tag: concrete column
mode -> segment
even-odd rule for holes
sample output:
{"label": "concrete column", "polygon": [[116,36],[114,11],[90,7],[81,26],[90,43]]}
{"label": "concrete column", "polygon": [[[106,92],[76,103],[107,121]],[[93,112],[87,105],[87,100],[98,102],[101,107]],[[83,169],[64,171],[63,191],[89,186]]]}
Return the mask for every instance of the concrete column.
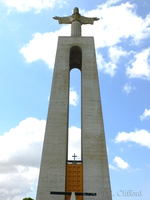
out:
{"label": "concrete column", "polygon": [[[83,166],[83,192],[92,192],[97,193],[97,197],[92,198],[98,200],[112,200],[111,194],[110,181],[108,165],[105,136],[103,121],[100,93],[98,75],[97,68],[95,51],[94,40],[93,38],[87,38],[87,46],[83,48],[82,53],[82,75],[81,79],[82,83],[81,90],[82,95],[81,100],[82,98],[81,111],[82,115],[81,117],[82,127],[81,134],[82,132]],[[92,197],[84,197],[84,200],[90,200]]]}
{"label": "concrete column", "polygon": [[73,21],[71,25],[71,36],[74,37],[80,37],[81,35],[81,23],[78,21]]}
{"label": "concrete column", "polygon": [[43,147],[43,150],[41,163],[39,179],[36,200],[64,200],[64,196],[56,195],[50,195],[50,191],[65,191],[66,168],[67,152],[67,146],[68,124],[68,116],[69,94],[69,62],[68,49],[65,51],[64,47],[59,39],[58,43],[54,69],[52,85],[51,92],[50,101],[47,119],[45,135]]}

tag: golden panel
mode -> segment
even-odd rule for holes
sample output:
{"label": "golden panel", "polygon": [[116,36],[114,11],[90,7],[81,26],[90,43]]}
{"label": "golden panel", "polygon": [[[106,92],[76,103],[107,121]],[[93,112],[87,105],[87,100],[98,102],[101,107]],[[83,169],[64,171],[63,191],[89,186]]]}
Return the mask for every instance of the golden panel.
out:
{"label": "golden panel", "polygon": [[[66,167],[66,192],[83,192],[83,164],[76,164],[74,167],[74,164],[67,164]],[[76,196],[76,200],[83,200],[83,196]],[[66,196],[65,200],[70,200],[70,196]]]}

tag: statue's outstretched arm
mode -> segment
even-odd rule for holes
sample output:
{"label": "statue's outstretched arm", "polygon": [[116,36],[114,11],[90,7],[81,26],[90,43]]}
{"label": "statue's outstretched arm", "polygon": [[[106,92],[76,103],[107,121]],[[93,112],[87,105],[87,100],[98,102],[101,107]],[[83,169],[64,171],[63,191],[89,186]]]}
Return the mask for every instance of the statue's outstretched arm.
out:
{"label": "statue's outstretched arm", "polygon": [[100,18],[94,17],[94,19],[93,17],[94,21],[98,21]]}
{"label": "statue's outstretched arm", "polygon": [[83,24],[93,24],[95,22],[93,21],[98,21],[100,19],[96,17],[90,18],[82,16],[81,17],[80,21],[82,25]]}
{"label": "statue's outstretched arm", "polygon": [[56,16],[52,18],[59,21],[59,24],[70,24],[71,23],[71,19],[69,18],[72,16],[64,17],[60,17]]}

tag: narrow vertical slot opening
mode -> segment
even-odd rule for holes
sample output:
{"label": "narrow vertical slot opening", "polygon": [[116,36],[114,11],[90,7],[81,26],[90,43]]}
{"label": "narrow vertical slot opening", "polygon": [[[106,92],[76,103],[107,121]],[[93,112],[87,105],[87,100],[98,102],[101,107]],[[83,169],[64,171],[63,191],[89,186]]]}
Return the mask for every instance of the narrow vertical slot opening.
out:
{"label": "narrow vertical slot opening", "polygon": [[73,161],[74,159],[74,155],[78,157],[75,157],[75,161],[81,161],[81,76],[82,56],[82,51],[80,47],[78,46],[74,46],[70,48],[70,79],[69,98],[69,110],[68,137],[68,161]]}

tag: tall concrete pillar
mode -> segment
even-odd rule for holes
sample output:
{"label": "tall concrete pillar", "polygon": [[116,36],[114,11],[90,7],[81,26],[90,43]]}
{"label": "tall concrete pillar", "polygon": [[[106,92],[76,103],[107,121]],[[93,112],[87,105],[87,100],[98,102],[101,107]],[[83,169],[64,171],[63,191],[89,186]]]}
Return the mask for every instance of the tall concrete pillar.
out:
{"label": "tall concrete pillar", "polygon": [[68,120],[69,98],[69,82],[70,70],[73,68],[79,68],[81,71],[81,156],[83,167],[83,192],[91,193],[95,193],[98,195],[94,197],[83,196],[83,200],[112,200],[111,193],[109,173],[105,138],[101,103],[99,85],[96,61],[94,42],[93,37],[59,37],[55,62],[50,101],[47,119],[45,135],[40,171],[36,200],[65,200],[65,196],[54,195],[50,195],[50,191],[65,192],[66,180],[66,169],[68,146]]}
{"label": "tall concrete pillar", "polygon": [[[100,93],[98,77],[96,61],[95,49],[94,44],[94,39],[89,37],[84,39],[86,45],[82,45],[82,70],[81,74],[82,78],[81,77],[82,85],[81,92],[82,94],[81,99],[82,103],[81,108],[81,117],[82,131],[81,129],[82,137],[82,142],[83,176],[83,188],[84,192],[93,192],[97,193],[97,197],[93,197],[92,199],[99,200],[111,200],[111,193],[109,173],[107,155],[105,137],[103,121]],[[92,198],[90,197],[84,197],[84,199],[89,200]]]}

